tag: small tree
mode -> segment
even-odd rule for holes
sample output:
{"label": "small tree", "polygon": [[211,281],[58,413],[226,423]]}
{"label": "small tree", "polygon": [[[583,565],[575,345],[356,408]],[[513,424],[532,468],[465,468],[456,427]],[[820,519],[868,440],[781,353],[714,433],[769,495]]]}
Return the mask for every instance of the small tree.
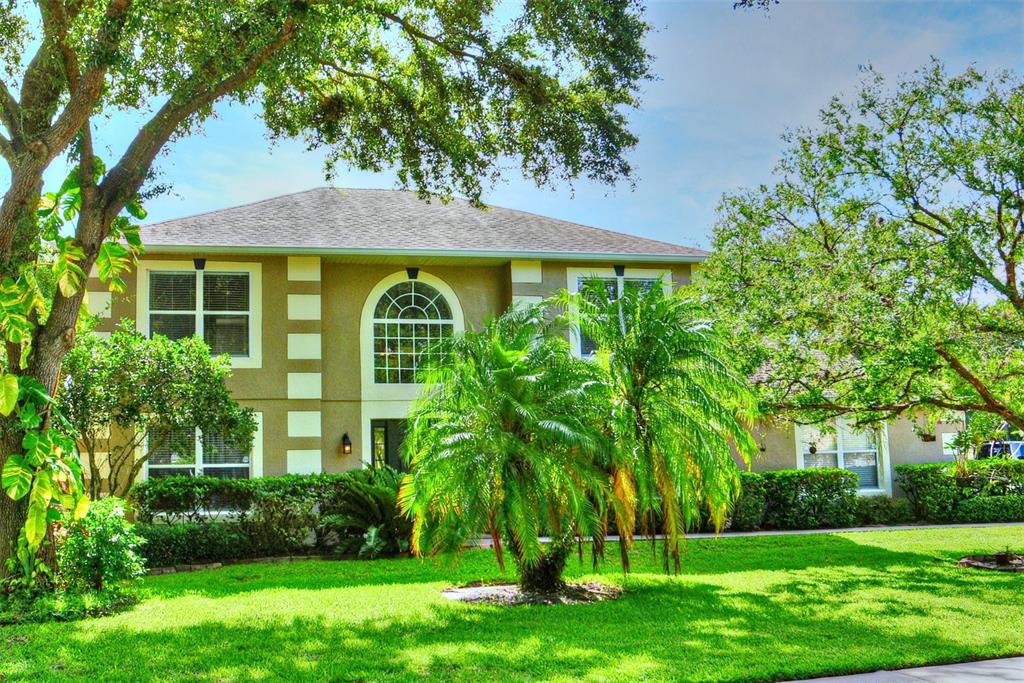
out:
{"label": "small tree", "polygon": [[623,566],[629,568],[627,551],[637,525],[646,531],[666,534],[663,556],[667,572],[671,556],[674,570],[680,570],[680,544],[685,531],[709,517],[716,529],[721,529],[740,488],[735,453],[748,463],[758,448],[747,427],[755,417],[755,398],[743,377],[732,369],[725,340],[699,303],[682,290],[666,296],[660,287],[627,287],[621,296],[609,292],[603,281],[594,281],[577,294],[562,293],[559,298],[570,320],[596,344],[595,363],[606,389],[596,394],[604,402],[598,407],[608,443],[614,444],[604,465],[610,479],[610,508],[614,510]]}
{"label": "small tree", "polygon": [[[428,388],[412,409],[404,452],[412,467],[400,494],[403,508],[414,517],[412,548],[419,554],[454,553],[484,533],[492,538],[500,567],[504,568],[504,548],[507,543],[519,569],[519,582],[525,590],[552,591],[560,587],[572,540],[600,534],[600,519],[607,480],[595,455],[601,442],[594,425],[596,368],[570,356],[565,338],[543,334],[545,327],[539,308],[515,309],[487,323],[482,331],[465,333],[440,350],[440,360],[423,375]],[[539,537],[550,532],[554,541],[545,548]]]}
{"label": "small tree", "polygon": [[159,335],[149,339],[138,333],[130,323],[124,323],[107,340],[95,335],[84,335],[64,360],[65,379],[57,398],[62,412],[79,433],[78,449],[89,470],[89,495],[96,499],[103,489],[103,472],[107,471],[107,493],[123,497],[153,452],[166,446],[190,446],[170,442],[197,427],[205,434],[223,434],[228,442],[242,449],[250,448],[256,425],[252,410],[240,407],[231,397],[225,383],[230,374],[228,357],[211,357],[208,346],[196,336],[173,341]]}

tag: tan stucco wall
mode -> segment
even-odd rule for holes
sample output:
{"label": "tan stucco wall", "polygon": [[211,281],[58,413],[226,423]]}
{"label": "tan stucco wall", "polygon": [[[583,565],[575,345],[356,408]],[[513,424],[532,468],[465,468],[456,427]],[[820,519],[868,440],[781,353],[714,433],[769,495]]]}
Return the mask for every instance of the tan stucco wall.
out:
{"label": "tan stucco wall", "polygon": [[[568,267],[612,268],[613,263],[543,262],[541,283],[512,283],[509,261],[487,265],[434,265],[411,258],[404,265],[321,261],[319,283],[288,281],[288,257],[283,255],[247,256],[207,252],[184,255],[147,255],[143,261],[190,261],[196,256],[211,262],[256,262],[261,265],[262,357],[260,368],[235,368],[228,385],[240,403],[263,413],[263,471],[266,476],[286,474],[288,449],[321,449],[323,471],[340,471],[360,466],[363,429],[374,414],[362,403],[360,329],[363,307],[372,289],[383,279],[410,266],[443,280],[455,293],[467,327],[479,327],[488,316],[499,314],[511,303],[513,293],[545,297],[565,287]],[[287,378],[289,371],[306,371],[305,363],[310,371],[322,371],[322,401],[288,399]],[[320,332],[322,336],[322,361],[287,360],[287,332]],[[110,316],[101,320],[97,331],[111,332],[117,320],[137,318],[136,293],[137,276],[127,277],[128,293],[113,296]],[[288,320],[288,293],[306,292],[321,294],[321,321]],[[321,437],[288,437],[288,411],[321,411]],[[631,268],[671,270],[677,286],[690,282],[690,264],[645,264],[627,264],[627,277]],[[340,445],[346,432],[354,444],[351,455],[342,455]],[[93,278],[88,289],[101,292],[106,288]]]}

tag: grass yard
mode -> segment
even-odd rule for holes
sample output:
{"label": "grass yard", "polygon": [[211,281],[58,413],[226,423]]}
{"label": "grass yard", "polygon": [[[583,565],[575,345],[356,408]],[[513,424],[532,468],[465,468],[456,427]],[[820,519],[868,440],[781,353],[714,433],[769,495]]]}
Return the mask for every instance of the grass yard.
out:
{"label": "grass yard", "polygon": [[[681,577],[663,576],[648,550],[640,549],[623,599],[587,605],[504,608],[450,603],[439,595],[450,584],[500,576],[489,550],[469,551],[458,564],[397,560],[238,565],[217,570],[147,578],[141,585],[142,602],[121,615],[73,623],[0,628],[0,671],[7,680],[201,680],[205,681],[294,680],[597,680],[762,681],[1024,654],[1024,576],[957,569],[952,563],[965,553],[1024,546],[1024,526],[698,540],[689,543]],[[625,580],[611,561],[599,573],[608,582]],[[573,576],[590,575],[590,566],[571,563]]]}

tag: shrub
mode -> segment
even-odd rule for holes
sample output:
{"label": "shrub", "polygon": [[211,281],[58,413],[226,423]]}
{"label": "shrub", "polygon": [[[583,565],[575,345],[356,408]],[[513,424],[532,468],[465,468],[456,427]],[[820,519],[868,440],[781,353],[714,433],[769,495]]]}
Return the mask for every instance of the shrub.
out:
{"label": "shrub", "polygon": [[137,511],[139,520],[150,524],[158,514],[169,522],[181,522],[200,523],[215,519],[219,511],[245,512],[252,506],[259,480],[231,479],[203,476],[172,476],[148,479],[133,486],[128,496]]}
{"label": "shrub", "polygon": [[138,550],[144,541],[125,518],[123,501],[112,496],[92,503],[87,512],[81,519],[68,523],[66,535],[57,546],[57,557],[61,580],[71,587],[101,591],[106,585],[140,576],[145,571]]}
{"label": "shrub", "polygon": [[764,522],[766,502],[764,478],[759,474],[752,472],[740,472],[740,477],[742,489],[740,496],[734,504],[728,528],[735,531],[751,531],[761,529]]}
{"label": "shrub", "polygon": [[317,524],[317,518],[312,501],[263,494],[259,496],[247,515],[240,520],[238,524],[250,547],[260,555],[286,555],[304,550]]}
{"label": "shrub", "polygon": [[337,534],[339,552],[356,552],[360,557],[372,558],[382,554],[395,554],[408,552],[412,523],[401,511],[398,502],[398,495],[403,475],[398,471],[388,467],[350,472],[350,478],[324,510],[328,514],[322,519],[324,527]]}
{"label": "shrub", "polygon": [[914,521],[914,512],[909,500],[902,498],[895,498],[885,495],[859,496],[856,501],[856,524],[862,526],[885,525],[895,525],[906,524]]}
{"label": "shrub", "polygon": [[138,598],[134,593],[117,586],[111,586],[99,591],[80,592],[76,591],[51,591],[38,594],[22,591],[0,597],[0,626],[16,624],[71,621],[114,614],[135,603]]}
{"label": "shrub", "polygon": [[171,524],[140,524],[136,526],[137,532],[147,541],[141,550],[147,566],[151,568],[249,558],[255,556],[248,539],[237,523],[215,523],[209,524],[187,523]]}
{"label": "shrub", "polygon": [[899,465],[895,468],[897,483],[908,498],[912,506],[914,516],[920,520],[934,522],[948,522],[953,518],[953,514],[961,496],[955,475],[955,465],[947,463]]}
{"label": "shrub", "polygon": [[765,492],[765,505],[764,528],[784,529],[839,528],[852,526],[855,520],[857,477],[854,473],[842,469],[814,468],[770,471],[762,473]]}
{"label": "shrub", "polygon": [[158,516],[168,522],[186,522],[201,523],[219,520],[224,511],[236,517],[243,517],[249,513],[258,500],[272,498],[313,505],[319,509],[329,509],[352,475],[352,472],[339,473],[304,475],[289,475],[252,479],[231,479],[203,476],[176,476],[151,479],[135,484],[130,493],[130,498],[137,510],[140,521],[150,523]]}
{"label": "shrub", "polygon": [[955,521],[963,523],[979,523],[1024,521],[1024,495],[1016,494],[999,496],[980,496],[963,500],[958,507],[956,512]]}

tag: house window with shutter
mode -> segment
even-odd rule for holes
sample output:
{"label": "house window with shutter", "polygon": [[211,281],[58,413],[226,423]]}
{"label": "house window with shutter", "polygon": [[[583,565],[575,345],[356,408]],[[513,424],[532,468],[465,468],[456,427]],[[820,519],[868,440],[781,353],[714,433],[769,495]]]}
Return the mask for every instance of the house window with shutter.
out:
{"label": "house window with shutter", "polygon": [[159,334],[175,339],[196,335],[205,340],[214,355],[228,354],[233,357],[246,358],[251,356],[252,316],[252,276],[250,272],[206,271],[169,271],[151,270],[149,274],[149,335]]}
{"label": "house window with shutter", "polygon": [[796,429],[797,448],[800,460],[799,466],[804,468],[823,467],[846,469],[858,475],[859,488],[863,490],[871,490],[880,488],[880,435],[877,429],[856,429],[849,420],[840,418],[827,429],[813,425],[798,425]]}

